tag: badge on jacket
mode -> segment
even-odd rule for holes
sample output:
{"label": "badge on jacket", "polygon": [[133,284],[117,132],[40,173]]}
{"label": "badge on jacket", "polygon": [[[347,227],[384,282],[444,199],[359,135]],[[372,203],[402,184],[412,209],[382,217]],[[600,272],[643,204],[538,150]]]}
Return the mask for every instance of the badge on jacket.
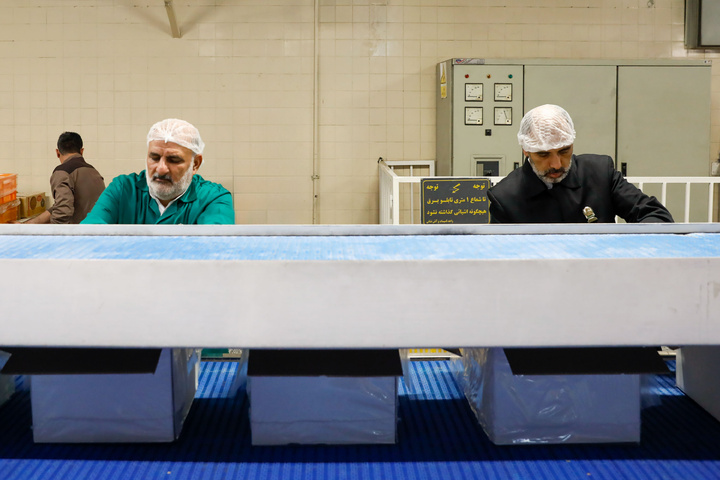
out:
{"label": "badge on jacket", "polygon": [[591,207],[587,206],[583,208],[583,213],[589,223],[592,223],[597,221],[598,219],[595,214]]}

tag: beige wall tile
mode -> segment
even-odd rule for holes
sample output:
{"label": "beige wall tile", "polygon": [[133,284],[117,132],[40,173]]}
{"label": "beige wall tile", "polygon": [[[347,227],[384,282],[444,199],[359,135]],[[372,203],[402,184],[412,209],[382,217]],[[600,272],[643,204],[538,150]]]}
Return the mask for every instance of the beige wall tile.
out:
{"label": "beige wall tile", "polygon": [[[714,51],[687,51],[683,44],[684,0],[483,0],[394,0],[320,0],[318,51],[318,106],[314,108],[314,0],[227,0],[175,4],[183,38],[173,39],[161,1],[78,0],[67,5],[45,0],[4,0],[0,6],[0,61],[5,67],[0,76],[0,134],[13,141],[0,154],[0,171],[18,171],[26,188],[47,190],[49,174],[56,164],[54,141],[62,130],[76,130],[84,136],[89,158],[109,182],[115,175],[144,169],[145,133],[153,122],[173,115],[196,123],[208,145],[202,175],[227,186],[234,194],[238,223],[307,223],[313,220],[312,173],[318,173],[318,218],[325,223],[373,223],[377,221],[377,159],[432,159],[435,155],[435,64],[451,57],[521,58],[719,58]],[[712,158],[720,145],[720,71],[713,67]],[[313,171],[314,137],[318,169]],[[317,112],[317,137],[312,119]]]}

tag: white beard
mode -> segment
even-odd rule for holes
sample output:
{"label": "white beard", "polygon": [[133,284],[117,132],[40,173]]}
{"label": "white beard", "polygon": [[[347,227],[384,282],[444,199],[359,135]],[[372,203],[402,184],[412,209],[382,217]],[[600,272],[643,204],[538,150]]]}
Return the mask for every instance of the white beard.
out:
{"label": "white beard", "polygon": [[192,165],[190,166],[182,178],[177,182],[167,185],[163,183],[154,182],[151,177],[148,171],[146,169],[146,176],[148,187],[152,196],[164,201],[168,201],[173,200],[182,195],[187,189],[192,181],[193,173]]}

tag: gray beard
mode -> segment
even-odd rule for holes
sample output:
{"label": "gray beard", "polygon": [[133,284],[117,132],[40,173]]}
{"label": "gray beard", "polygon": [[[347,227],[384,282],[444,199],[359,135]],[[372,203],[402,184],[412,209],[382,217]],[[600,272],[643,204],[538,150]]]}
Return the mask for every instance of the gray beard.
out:
{"label": "gray beard", "polygon": [[559,183],[566,178],[569,173],[571,169],[573,164],[572,159],[567,169],[560,177],[556,178],[545,177],[549,171],[541,172],[538,170],[530,158],[528,156],[528,161],[530,164],[533,171],[538,177],[547,187],[548,189],[552,189],[555,184]]}

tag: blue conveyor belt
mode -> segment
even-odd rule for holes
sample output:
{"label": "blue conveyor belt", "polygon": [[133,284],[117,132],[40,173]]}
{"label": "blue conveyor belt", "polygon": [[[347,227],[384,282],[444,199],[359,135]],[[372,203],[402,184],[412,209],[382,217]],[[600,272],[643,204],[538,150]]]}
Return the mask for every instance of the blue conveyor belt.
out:
{"label": "blue conveyor belt", "polygon": [[52,236],[6,235],[0,236],[0,259],[61,259],[196,260],[416,260],[509,259],[574,259],[719,257],[720,253],[720,234],[710,233],[689,234],[516,235],[422,235],[372,236],[72,236]]}
{"label": "blue conveyor belt", "polygon": [[494,446],[486,437],[456,386],[449,361],[410,362],[416,390],[409,393],[401,383],[399,402],[399,441],[398,445],[251,447],[247,403],[243,391],[234,396],[229,388],[236,369],[236,363],[210,362],[202,364],[199,390],[180,439],[173,444],[64,445],[32,443],[29,393],[25,391],[16,394],[0,411],[0,477],[4,480],[100,479],[104,480],[149,479],[178,480],[335,480],[339,479],[372,480],[502,479],[535,480],[593,479],[598,480],[638,479],[720,479],[720,424],[674,387],[674,375],[652,376],[650,384],[654,398],[653,405],[642,411],[642,444]]}

